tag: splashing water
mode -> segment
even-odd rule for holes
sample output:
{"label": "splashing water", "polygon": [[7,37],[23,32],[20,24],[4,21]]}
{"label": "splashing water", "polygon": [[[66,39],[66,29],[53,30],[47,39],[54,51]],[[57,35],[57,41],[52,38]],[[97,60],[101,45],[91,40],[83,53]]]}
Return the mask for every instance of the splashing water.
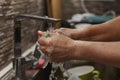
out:
{"label": "splashing water", "polygon": [[[52,62],[52,68],[51,73],[49,79],[50,80],[54,80],[52,79],[56,80],[67,80],[66,77],[70,78],[68,77],[70,77],[70,73],[65,69],[63,65],[65,64],[63,63],[58,63],[58,64],[54,62]],[[58,69],[60,69],[61,73],[60,75],[62,76],[60,77],[61,79],[58,78],[55,74]],[[67,76],[64,76],[64,72],[66,75]]]}
{"label": "splashing water", "polygon": [[[48,59],[46,63],[48,64],[48,62],[52,63],[52,68],[51,73],[49,77],[49,80],[59,80],[57,76],[55,76],[55,74],[58,69],[59,67],[61,72],[62,72],[62,76],[64,72],[68,78],[70,77],[70,73],[68,72],[67,71],[64,67],[64,65],[63,67],[64,63],[59,63],[51,62],[50,57],[50,55],[44,55],[47,56],[47,60]],[[49,28],[48,28],[47,32],[53,32],[54,28],[53,27],[53,23],[48,22],[48,24]],[[61,80],[66,80],[64,76],[63,75],[63,79]],[[58,30],[57,33],[60,33]],[[50,35],[49,37],[51,37]],[[47,37],[46,36],[46,38],[47,38]],[[42,52],[42,51],[41,50],[41,52]]]}

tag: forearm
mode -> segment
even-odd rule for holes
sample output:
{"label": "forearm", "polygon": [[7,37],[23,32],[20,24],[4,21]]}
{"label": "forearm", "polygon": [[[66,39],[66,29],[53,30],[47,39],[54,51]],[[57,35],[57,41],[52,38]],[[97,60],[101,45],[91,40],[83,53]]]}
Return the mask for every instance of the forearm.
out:
{"label": "forearm", "polygon": [[74,36],[76,39],[82,40],[97,41],[119,41],[120,39],[120,30],[119,32],[120,26],[120,17],[118,17],[114,19],[102,24],[93,25],[89,27],[81,29],[78,31],[77,32]]}
{"label": "forearm", "polygon": [[96,42],[82,41],[75,41],[76,46],[75,47],[75,55],[74,59],[79,59],[92,61],[100,63],[114,66],[119,67],[120,67],[120,42]]}

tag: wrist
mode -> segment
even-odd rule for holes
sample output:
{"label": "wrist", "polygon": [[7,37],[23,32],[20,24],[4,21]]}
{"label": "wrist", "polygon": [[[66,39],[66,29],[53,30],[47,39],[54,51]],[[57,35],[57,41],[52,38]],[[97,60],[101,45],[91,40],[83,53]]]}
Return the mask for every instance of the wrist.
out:
{"label": "wrist", "polygon": [[85,40],[85,38],[88,38],[90,29],[90,27],[83,27],[85,28],[75,29],[77,31],[73,31],[75,32],[72,36],[73,39],[78,40]]}
{"label": "wrist", "polygon": [[[78,60],[87,60],[92,61],[94,59],[95,47],[96,44],[93,42],[85,41],[74,41],[74,54],[73,59]],[[93,44],[94,43],[94,46]]]}
{"label": "wrist", "polygon": [[71,52],[75,55],[73,55],[73,59],[78,60],[84,60],[85,58],[85,56],[87,52],[85,51],[87,51],[86,48],[85,41],[79,41],[75,40],[74,42],[73,51],[75,52]]}
{"label": "wrist", "polygon": [[78,30],[80,29],[72,29],[72,33],[70,35],[71,38],[75,40],[79,40],[78,39],[79,35],[78,37],[80,31]]}

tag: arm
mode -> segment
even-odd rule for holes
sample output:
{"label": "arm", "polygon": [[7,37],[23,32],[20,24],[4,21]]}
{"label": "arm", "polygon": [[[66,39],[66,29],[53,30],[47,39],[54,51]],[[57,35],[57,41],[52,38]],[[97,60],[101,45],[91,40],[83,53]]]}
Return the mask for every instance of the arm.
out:
{"label": "arm", "polygon": [[70,37],[76,40],[82,40],[97,41],[119,41],[120,39],[120,30],[119,32],[120,26],[120,17],[118,17],[102,24],[92,25],[92,26],[79,29],[68,29],[64,28],[60,30],[62,31],[68,35]]}
{"label": "arm", "polygon": [[120,42],[96,42],[82,41],[75,41],[75,48],[74,46],[75,51],[74,55],[75,55],[73,59],[82,60],[80,59],[84,60],[87,60],[96,62],[109,65],[117,67],[120,67]]}
{"label": "arm", "polygon": [[[87,60],[96,62],[100,63],[114,66],[119,67],[120,67],[120,42],[96,42],[86,41],[72,40],[72,39],[60,34],[55,33],[51,33],[52,37],[47,38],[41,37],[38,39],[38,41],[41,45],[41,48],[44,53],[52,55],[51,56],[51,60],[55,62],[60,62],[68,60]],[[44,33],[39,33],[40,35]]]}

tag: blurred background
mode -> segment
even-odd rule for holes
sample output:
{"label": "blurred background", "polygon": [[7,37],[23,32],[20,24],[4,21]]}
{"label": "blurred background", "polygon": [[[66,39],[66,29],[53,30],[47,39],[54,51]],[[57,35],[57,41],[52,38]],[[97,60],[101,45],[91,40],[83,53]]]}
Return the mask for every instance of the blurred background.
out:
{"label": "blurred background", "polygon": [[[41,16],[46,16],[54,18],[57,18],[62,20],[61,23],[57,24],[56,24],[55,28],[59,28],[60,26],[70,28],[79,28],[83,26],[85,26],[102,23],[111,19],[117,16],[119,16],[120,12],[120,0],[0,0],[0,79],[2,80],[2,76],[3,77],[8,73],[11,68],[11,64],[14,51],[13,49],[14,47],[14,23],[13,19],[15,15],[20,14],[29,14]],[[22,41],[22,52],[24,55],[24,52],[28,50],[33,45],[34,45],[37,40],[37,31],[40,30],[46,31],[48,29],[45,22],[43,21],[38,21],[26,19],[26,20],[23,21],[22,26],[22,35],[21,33]],[[102,80],[119,80],[119,69],[109,66],[92,62],[88,62],[82,64],[92,65],[98,70],[100,71]]]}

